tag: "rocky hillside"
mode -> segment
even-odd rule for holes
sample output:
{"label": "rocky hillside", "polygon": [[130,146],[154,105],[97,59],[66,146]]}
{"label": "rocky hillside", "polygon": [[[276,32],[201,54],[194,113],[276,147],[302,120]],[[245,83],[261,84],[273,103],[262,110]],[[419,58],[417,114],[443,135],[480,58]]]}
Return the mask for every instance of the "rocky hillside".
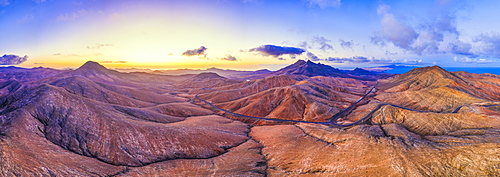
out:
{"label": "rocky hillside", "polygon": [[500,76],[488,74],[472,74],[464,72],[449,72],[437,66],[416,69],[404,74],[389,77],[359,69],[348,72],[308,61],[298,62],[275,72],[248,72],[240,78],[258,78],[245,80],[225,78],[213,72],[178,76],[138,72],[126,73],[110,70],[95,62],[88,62],[75,70],[55,70],[44,68],[29,69],[10,67],[0,69],[0,176],[500,176],[500,153]]}

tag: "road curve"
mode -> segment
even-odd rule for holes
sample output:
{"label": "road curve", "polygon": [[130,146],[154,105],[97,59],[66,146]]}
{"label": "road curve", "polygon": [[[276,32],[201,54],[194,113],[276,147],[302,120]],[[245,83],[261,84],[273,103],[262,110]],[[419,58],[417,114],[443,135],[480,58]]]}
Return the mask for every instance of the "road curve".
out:
{"label": "road curve", "polygon": [[[301,121],[299,120],[290,120],[274,118],[270,118],[251,116],[235,113],[218,107],[206,100],[199,98],[198,93],[194,97],[199,100],[216,109],[235,116],[239,117],[248,118],[267,121],[281,122],[304,123],[318,124],[327,125],[334,127],[350,127],[364,122],[371,118],[372,114],[374,113],[382,107],[387,105],[411,111],[426,113],[429,113],[433,111],[425,111],[408,108],[402,106],[386,103],[379,104],[378,106],[362,118],[352,123],[346,124],[339,124],[336,122],[339,118],[347,116],[349,112],[353,110],[356,106],[358,104],[363,100],[371,93],[375,90],[378,83],[378,81],[364,96],[347,108],[338,113],[331,118],[330,121],[324,122]],[[455,109],[452,113],[456,113],[464,106],[460,106]],[[213,89],[204,89],[205,90],[211,90],[218,91]],[[489,105],[492,106],[499,106],[497,105]]]}
{"label": "road curve", "polygon": [[[235,116],[240,117],[255,119],[268,121],[283,122],[304,123],[320,124],[333,126],[338,127],[349,127],[360,123],[366,120],[370,117],[372,113],[376,111],[378,108],[374,110],[363,118],[353,123],[349,124],[339,124],[335,122],[338,118],[345,116],[344,114],[349,112],[354,108],[371,93],[375,90],[377,85],[378,85],[378,81],[364,96],[347,108],[338,113],[327,122],[314,122],[310,121],[290,120],[274,118],[270,118],[251,116],[235,113],[228,110],[223,109],[216,106],[210,102],[206,100],[199,98],[198,94],[195,95],[195,98],[199,100],[216,109]],[[211,90],[216,91],[216,90],[208,88],[204,88],[201,90]]]}

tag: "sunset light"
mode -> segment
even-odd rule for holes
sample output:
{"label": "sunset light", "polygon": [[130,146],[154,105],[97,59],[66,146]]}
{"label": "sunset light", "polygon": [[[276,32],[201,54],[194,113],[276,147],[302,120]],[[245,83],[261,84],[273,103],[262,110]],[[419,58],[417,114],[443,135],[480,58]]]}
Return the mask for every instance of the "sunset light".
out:
{"label": "sunset light", "polygon": [[[395,64],[424,66],[437,64],[443,66],[498,66],[497,58],[499,45],[495,42],[500,38],[496,31],[500,26],[487,22],[495,19],[494,7],[496,2],[443,0],[411,2],[373,1],[324,1],[308,0],[286,1],[249,0],[241,1],[210,0],[168,1],[151,0],[141,1],[64,1],[54,0],[18,1],[2,0],[0,4],[0,20],[4,27],[0,31],[3,36],[0,45],[1,53],[22,56],[26,55],[30,58],[19,66],[29,67],[38,66],[64,68],[74,68],[89,60],[96,61],[111,67],[179,68],[192,67],[226,67],[237,69],[277,68],[294,62],[298,59],[318,61],[341,67],[372,66]],[[285,52],[278,55],[268,55],[250,50],[263,45],[271,45],[304,49],[303,53],[290,55]],[[186,51],[201,47],[207,48],[203,55],[189,56],[181,55]]]}

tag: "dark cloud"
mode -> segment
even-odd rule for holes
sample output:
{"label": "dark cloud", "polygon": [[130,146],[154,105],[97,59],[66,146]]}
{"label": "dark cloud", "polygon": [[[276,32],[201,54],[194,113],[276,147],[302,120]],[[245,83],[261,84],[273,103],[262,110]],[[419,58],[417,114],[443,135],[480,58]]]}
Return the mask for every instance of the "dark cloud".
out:
{"label": "dark cloud", "polygon": [[207,49],[206,47],[202,46],[201,46],[197,49],[189,50],[185,51],[182,55],[187,56],[198,56],[202,55],[206,56],[205,52]]}
{"label": "dark cloud", "polygon": [[87,49],[99,49],[103,47],[106,47],[113,46],[113,44],[102,44],[98,43],[92,46],[87,46]]}
{"label": "dark cloud", "polygon": [[320,61],[321,59],[312,53],[311,52],[307,52],[306,56],[308,60],[315,61]]}
{"label": "dark cloud", "polygon": [[224,56],[226,57],[218,58],[222,60],[233,61],[237,61],[237,58],[233,56],[229,55]]}
{"label": "dark cloud", "polygon": [[342,39],[339,39],[340,44],[342,48],[347,49],[352,49],[354,44],[353,40],[349,41],[345,41],[345,40],[341,38]]}
{"label": "dark cloud", "polygon": [[326,52],[330,50],[333,51],[334,49],[331,43],[331,40],[321,36],[313,36],[310,40],[301,42],[296,46],[298,46],[304,49],[318,49],[324,52]]}
{"label": "dark cloud", "polygon": [[300,48],[292,47],[287,47],[272,45],[262,45],[262,46],[248,50],[251,52],[259,52],[264,55],[269,56],[278,57],[284,55],[299,55],[306,51],[305,50]]}
{"label": "dark cloud", "polygon": [[22,63],[26,61],[27,61],[28,56],[21,57],[16,55],[8,55],[6,54],[1,57],[0,58],[0,65],[17,65]]}

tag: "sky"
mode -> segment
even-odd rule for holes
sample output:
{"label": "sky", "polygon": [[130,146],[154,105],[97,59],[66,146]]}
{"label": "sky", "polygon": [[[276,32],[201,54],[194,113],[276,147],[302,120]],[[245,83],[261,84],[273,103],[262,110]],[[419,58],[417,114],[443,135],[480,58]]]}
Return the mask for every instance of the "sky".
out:
{"label": "sky", "polygon": [[420,1],[394,0],[289,0],[285,1],[273,0],[101,0],[0,0],[0,64],[28,67],[76,68],[89,60],[96,61],[109,68],[148,68],[152,69],[199,68],[211,67],[244,70],[268,69],[275,70],[299,60],[310,60],[341,68],[378,66],[395,64],[420,66],[437,65],[448,67],[500,67],[500,15],[497,11],[500,1],[474,0],[424,0]]}

